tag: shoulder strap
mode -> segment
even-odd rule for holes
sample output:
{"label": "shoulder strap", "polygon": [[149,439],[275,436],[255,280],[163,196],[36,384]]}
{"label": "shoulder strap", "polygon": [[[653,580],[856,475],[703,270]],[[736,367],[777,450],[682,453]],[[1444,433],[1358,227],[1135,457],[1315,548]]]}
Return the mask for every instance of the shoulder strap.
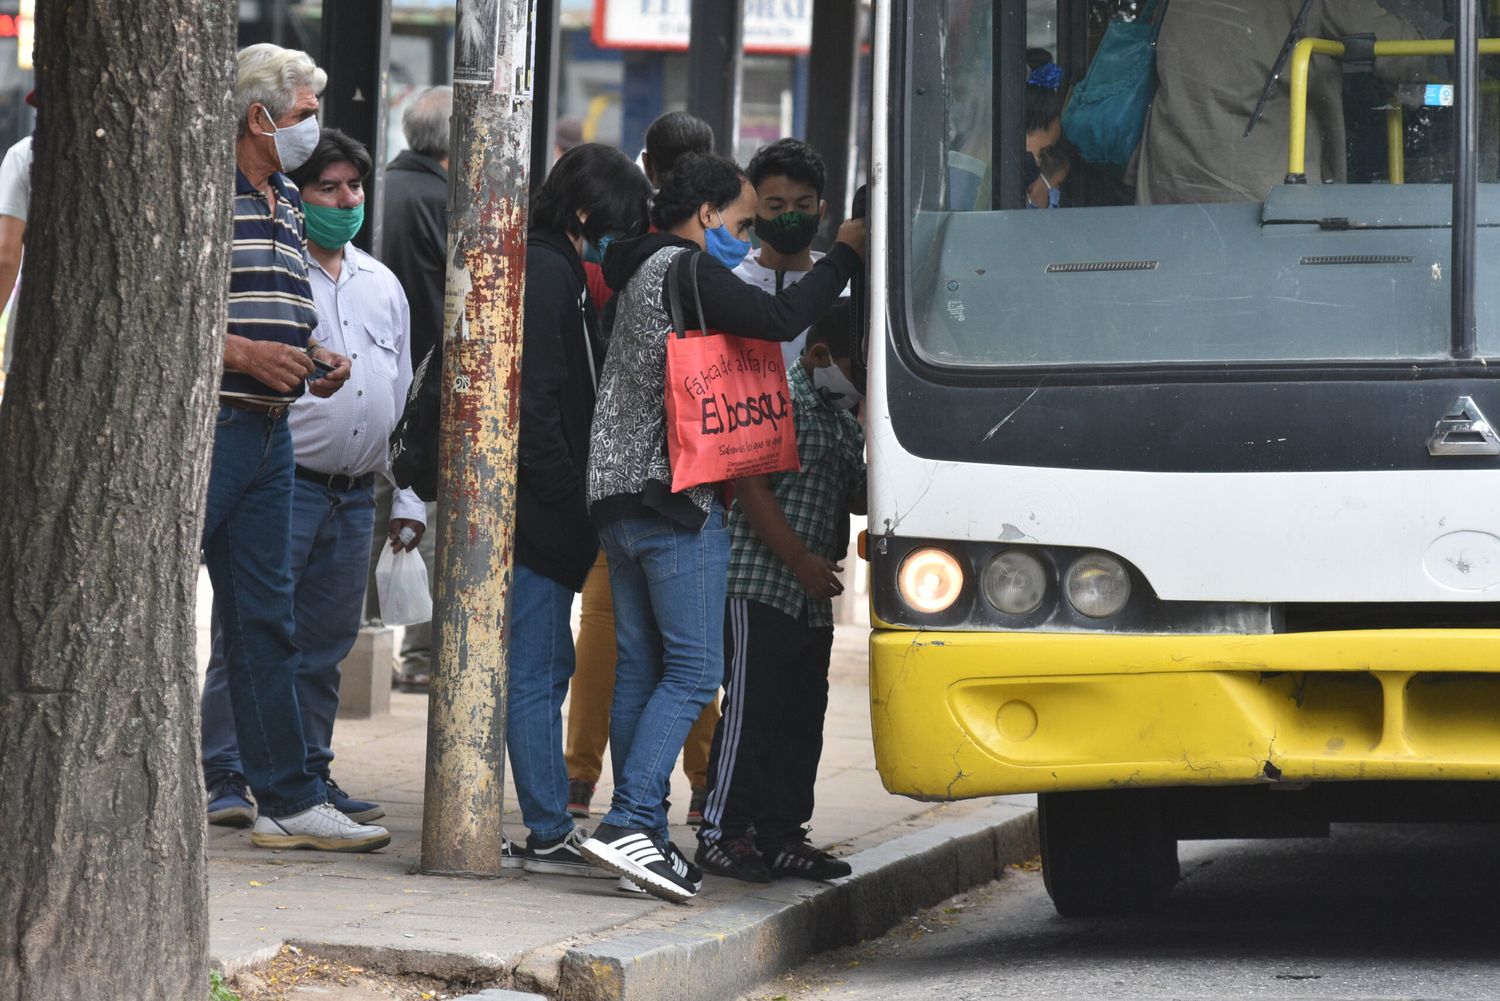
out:
{"label": "shoulder strap", "polygon": [[674,334],[679,338],[684,338],[686,334],[681,299],[679,273],[680,267],[684,253],[679,253],[673,257],[669,264],[666,277],[668,302]]}
{"label": "shoulder strap", "polygon": [[701,252],[696,250],[687,250],[674,256],[667,270],[668,302],[675,337],[682,338],[686,337],[686,330],[680,288],[680,267],[685,257],[688,261],[689,279],[693,292],[694,305],[700,328],[706,332],[698,283],[698,262]]}
{"label": "shoulder strap", "polygon": [[686,252],[691,256],[689,264],[689,276],[693,292],[694,303],[700,331],[706,336],[708,332],[708,327],[704,315],[698,283],[698,264],[703,252],[695,250]]}

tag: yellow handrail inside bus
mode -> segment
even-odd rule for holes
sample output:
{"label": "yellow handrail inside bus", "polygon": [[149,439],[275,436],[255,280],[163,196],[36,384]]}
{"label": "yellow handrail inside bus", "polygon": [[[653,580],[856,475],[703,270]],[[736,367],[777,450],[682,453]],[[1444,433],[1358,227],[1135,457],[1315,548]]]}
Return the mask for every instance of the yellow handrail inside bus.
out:
{"label": "yellow handrail inside bus", "polygon": [[[1314,54],[1340,58],[1346,53],[1342,43],[1320,38],[1304,38],[1297,43],[1290,62],[1290,125],[1288,167],[1288,177],[1300,180],[1305,177],[1307,118],[1307,97],[1311,61]],[[1451,55],[1455,49],[1453,39],[1374,42],[1373,52],[1377,58],[1424,57]],[[1400,129],[1405,118],[1398,107],[1387,115],[1387,135],[1390,148],[1392,183],[1404,183],[1404,137]],[[1478,50],[1481,55],[1500,54],[1500,38],[1485,38],[1478,41]]]}
{"label": "yellow handrail inside bus", "polygon": [[1387,129],[1389,184],[1400,185],[1405,183],[1404,143],[1405,131],[1404,109],[1398,102],[1387,109],[1386,125]]}

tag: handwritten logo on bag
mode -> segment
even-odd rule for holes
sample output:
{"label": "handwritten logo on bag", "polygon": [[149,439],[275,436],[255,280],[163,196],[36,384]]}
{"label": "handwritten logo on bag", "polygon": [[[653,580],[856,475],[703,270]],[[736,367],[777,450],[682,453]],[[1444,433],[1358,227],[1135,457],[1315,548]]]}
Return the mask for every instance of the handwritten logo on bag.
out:
{"label": "handwritten logo on bag", "polygon": [[693,397],[711,397],[715,390],[715,384],[735,374],[765,375],[775,377],[783,370],[779,359],[759,357],[748,349],[743,349],[732,355],[722,351],[705,365],[695,366],[698,370],[683,379],[684,389]]}
{"label": "handwritten logo on bag", "polygon": [[769,422],[773,430],[779,430],[780,423],[790,411],[790,404],[785,395],[778,392],[774,400],[769,392],[735,402],[727,394],[721,394],[717,397],[710,396],[702,398],[702,434],[708,435],[731,433],[744,427],[755,427]]}

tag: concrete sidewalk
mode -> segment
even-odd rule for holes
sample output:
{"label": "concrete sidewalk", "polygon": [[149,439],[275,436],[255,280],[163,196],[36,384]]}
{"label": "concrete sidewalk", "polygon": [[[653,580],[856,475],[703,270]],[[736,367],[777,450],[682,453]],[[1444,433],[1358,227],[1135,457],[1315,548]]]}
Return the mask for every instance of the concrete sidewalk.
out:
{"label": "concrete sidewalk", "polygon": [[[265,851],[249,845],[248,832],[209,828],[211,953],[214,965],[228,975],[266,962],[284,942],[374,969],[517,987],[568,998],[724,998],[793,966],[816,950],[877,934],[912,911],[992,877],[1002,867],[1034,853],[1034,818],[1027,802],[924,805],[885,793],[874,768],[868,716],[865,630],[850,626],[836,638],[829,713],[813,828],[814,841],[852,859],[856,876],[830,885],[793,881],[758,887],[710,876],[696,900],[683,907],[618,892],[614,881],[535,875],[512,870],[494,881],[415,876],[419,856],[427,697],[394,693],[390,717],[338,721],[334,777],[354,795],[383,803],[393,844],[373,855]],[[680,766],[673,776],[673,821],[681,822],[689,796]],[[525,836],[508,784],[506,833],[516,840]],[[672,836],[690,855],[696,845],[691,828],[678,826]],[[611,790],[605,779],[596,793],[595,811],[607,806]]]}

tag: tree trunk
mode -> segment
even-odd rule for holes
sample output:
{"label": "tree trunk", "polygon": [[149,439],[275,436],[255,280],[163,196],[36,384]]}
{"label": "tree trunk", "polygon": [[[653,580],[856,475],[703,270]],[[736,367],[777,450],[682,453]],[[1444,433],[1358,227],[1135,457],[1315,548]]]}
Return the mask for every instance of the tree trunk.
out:
{"label": "tree trunk", "polygon": [[45,0],[37,5],[36,62],[40,113],[16,357],[0,415],[0,841],[0,1001],[120,998],[202,1000],[207,994],[203,792],[198,764],[194,626],[195,582],[225,317],[232,209],[232,61],[235,5],[221,0]]}

